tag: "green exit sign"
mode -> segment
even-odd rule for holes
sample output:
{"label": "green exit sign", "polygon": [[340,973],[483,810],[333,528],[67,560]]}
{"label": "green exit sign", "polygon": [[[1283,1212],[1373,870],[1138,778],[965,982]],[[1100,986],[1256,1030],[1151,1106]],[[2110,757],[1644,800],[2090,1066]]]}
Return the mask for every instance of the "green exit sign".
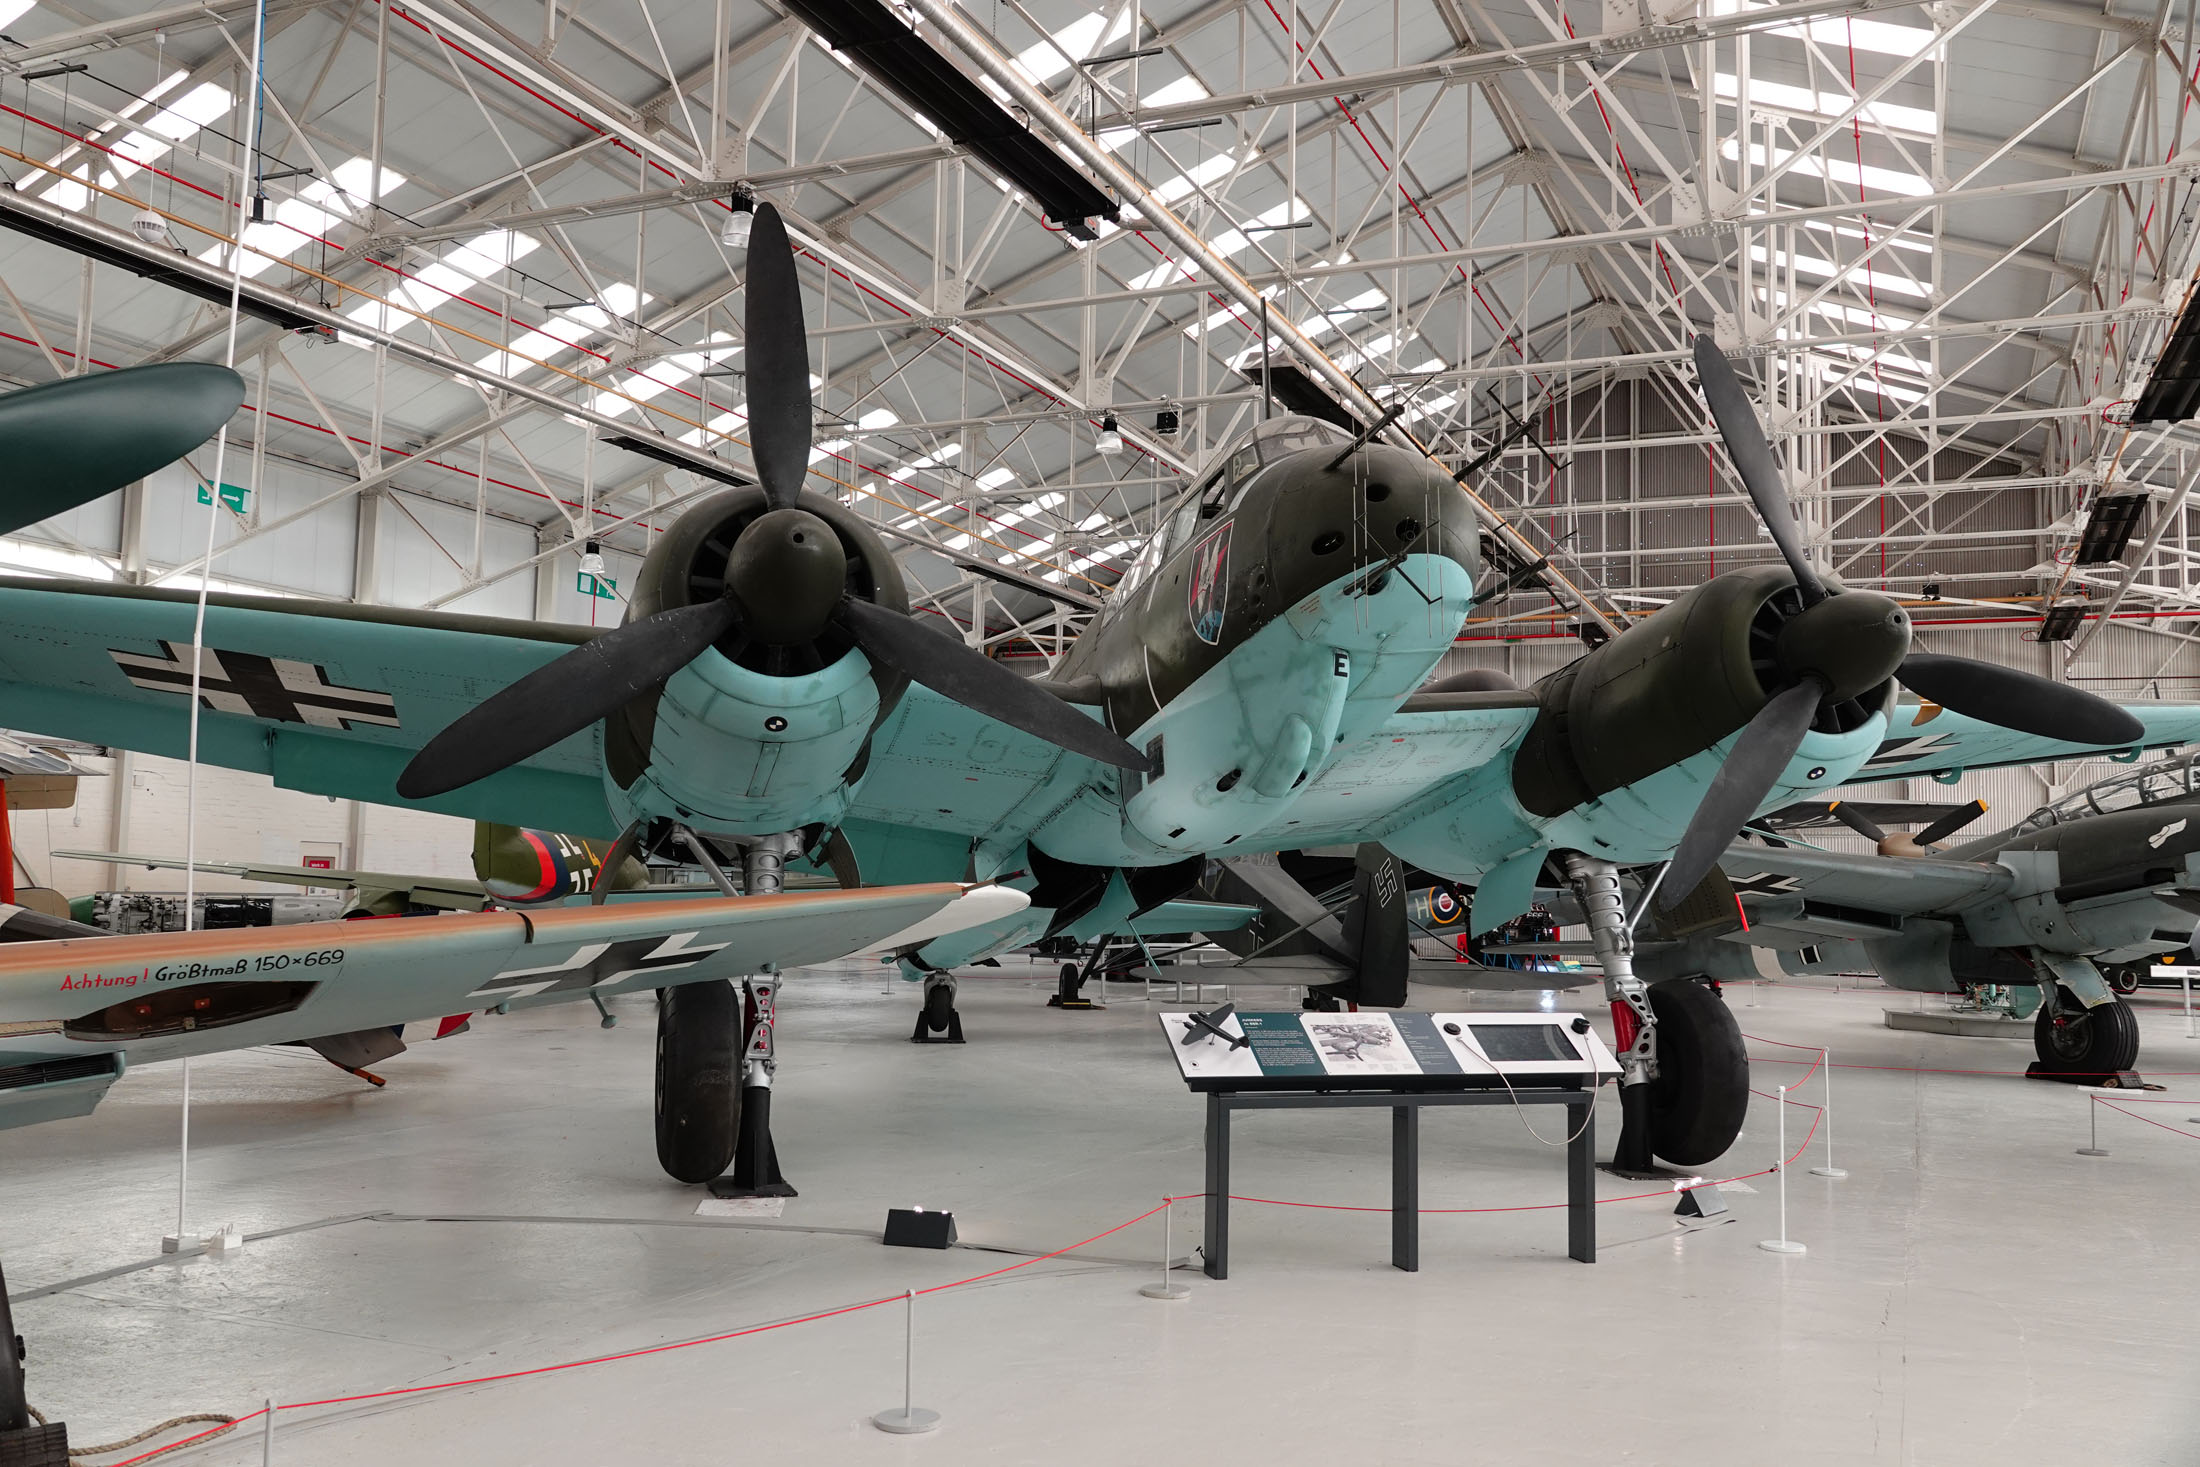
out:
{"label": "green exit sign", "polygon": [[[241,515],[245,513],[250,491],[245,487],[227,483],[220,485],[220,501],[234,512]],[[202,481],[197,485],[196,502],[202,505],[213,503],[208,484]]]}
{"label": "green exit sign", "polygon": [[577,593],[599,599],[616,599],[616,582],[613,578],[597,575],[584,571],[577,574],[576,589]]}

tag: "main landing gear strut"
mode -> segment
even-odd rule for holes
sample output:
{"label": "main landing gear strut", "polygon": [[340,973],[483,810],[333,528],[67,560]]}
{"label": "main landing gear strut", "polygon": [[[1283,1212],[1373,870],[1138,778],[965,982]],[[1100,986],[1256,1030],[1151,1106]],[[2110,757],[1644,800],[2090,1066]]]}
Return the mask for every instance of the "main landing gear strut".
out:
{"label": "main landing gear strut", "polygon": [[1623,1120],[1610,1168],[1625,1178],[1659,1176],[1652,1153],[1649,1120],[1649,1083],[1658,1076],[1656,1019],[1644,986],[1632,970],[1633,942],[1621,895],[1617,867],[1608,861],[1568,851],[1562,859],[1571,888],[1582,910],[1602,968],[1622,1071],[1619,1086]]}
{"label": "main landing gear strut", "polygon": [[1624,1177],[1659,1178],[1667,1175],[1654,1158],[1688,1168],[1706,1165],[1725,1153],[1739,1134],[1749,1100],[1747,1060],[1739,1027],[1723,1000],[1701,981],[1678,978],[1647,987],[1632,973],[1632,934],[1621,898],[1617,869],[1611,862],[1568,852],[1563,863],[1603,967],[1621,1065],[1622,1128],[1610,1169]]}
{"label": "main landing gear strut", "polygon": [[[797,1196],[781,1172],[769,1124],[774,1077],[777,974],[767,969],[742,981],[738,990],[730,980],[708,981],[659,990],[655,1109],[658,1155],[664,1170],[681,1182],[708,1183],[713,1196],[729,1198]],[[783,890],[783,863],[801,849],[797,834],[782,833],[754,839],[743,851],[747,895],[765,895]],[[727,896],[741,895],[706,843],[686,827],[674,825],[669,832]],[[629,829],[606,862],[622,859],[638,842],[638,831]]]}

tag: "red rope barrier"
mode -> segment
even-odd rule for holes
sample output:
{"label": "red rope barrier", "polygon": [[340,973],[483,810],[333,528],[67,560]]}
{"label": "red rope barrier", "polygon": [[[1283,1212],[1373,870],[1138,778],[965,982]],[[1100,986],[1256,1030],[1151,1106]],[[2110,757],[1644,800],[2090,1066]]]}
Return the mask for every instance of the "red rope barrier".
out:
{"label": "red rope barrier", "polygon": [[2127,1110],[2115,1103],[2095,1096],[2096,1103],[2154,1127],[2165,1130],[2186,1139],[2200,1139],[2195,1133],[2154,1120],[2150,1117]]}
{"label": "red rope barrier", "polygon": [[[719,1333],[711,1336],[478,1377],[314,1400],[279,1404],[273,1409],[284,1412],[426,1394],[549,1374],[698,1347],[849,1314],[903,1301],[909,1296],[899,1293],[777,1321]],[[913,1291],[917,1296],[925,1296],[976,1284],[1072,1253],[1122,1231],[1163,1211],[1171,1203],[1166,1200],[1152,1209],[1074,1244],[975,1275]],[[214,1433],[204,1432],[118,1463],[112,1467],[129,1467]],[[218,1430],[229,1430],[267,1415],[264,1407]]]}

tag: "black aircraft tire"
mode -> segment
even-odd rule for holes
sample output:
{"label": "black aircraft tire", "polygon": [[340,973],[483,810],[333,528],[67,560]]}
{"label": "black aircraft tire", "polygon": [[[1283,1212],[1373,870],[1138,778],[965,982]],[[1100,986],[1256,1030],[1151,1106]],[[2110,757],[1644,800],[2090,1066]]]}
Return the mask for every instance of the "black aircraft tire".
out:
{"label": "black aircraft tire", "polygon": [[15,1331],[7,1298],[4,1279],[0,1279],[0,1433],[24,1430],[33,1424],[28,1414],[18,1337]]}
{"label": "black aircraft tire", "polygon": [[734,1158],[739,1127],[743,1013],[740,995],[732,982],[720,979],[660,989],[655,1070],[655,1129],[658,1159],[665,1172],[681,1182],[702,1183],[724,1174]]}
{"label": "black aircraft tire", "polygon": [[[2067,1025],[2058,1026],[2044,1004],[2035,1018],[2035,1047],[2043,1069],[2052,1073],[2105,1079],[2135,1066],[2140,1048],[2140,1035],[2134,1011],[2119,998],[2091,1009],[2079,1009]],[[2077,1009],[2077,1002],[2065,990],[2061,996],[2066,1009]]]}
{"label": "black aircraft tire", "polygon": [[1650,1082],[1649,1112],[1652,1153],[1680,1167],[1707,1165],[1724,1154],[1740,1134],[1749,1101],[1748,1063],[1739,1026],[1723,999],[1694,979],[1675,979],[1651,985],[1647,993],[1657,1024],[1658,1076]]}
{"label": "black aircraft tire", "polygon": [[924,994],[923,1015],[925,1026],[931,1033],[947,1032],[954,1006],[954,997],[952,989],[944,985],[935,985]]}
{"label": "black aircraft tire", "polygon": [[2109,969],[2105,975],[2113,991],[2118,994],[2127,996],[2136,993],[2140,985],[2140,974],[2138,969],[2126,967]]}

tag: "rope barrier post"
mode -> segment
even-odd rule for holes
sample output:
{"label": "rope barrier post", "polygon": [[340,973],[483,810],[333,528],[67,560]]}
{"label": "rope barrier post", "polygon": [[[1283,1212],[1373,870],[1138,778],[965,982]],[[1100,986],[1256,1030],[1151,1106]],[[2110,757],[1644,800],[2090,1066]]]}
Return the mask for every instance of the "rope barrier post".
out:
{"label": "rope barrier post", "polygon": [[1830,1090],[1831,1072],[1830,1051],[1822,1046],[1819,1051],[1822,1076],[1822,1100],[1821,1123],[1824,1127],[1825,1145],[1825,1164],[1811,1169],[1812,1175],[1833,1179],[1845,1179],[1849,1172],[1836,1166],[1834,1161],[1832,1113]]}
{"label": "rope barrier post", "polygon": [[273,1467],[276,1416],[277,1408],[272,1396],[265,1398],[263,1424],[263,1467]]}
{"label": "rope barrier post", "polygon": [[2181,976],[2181,982],[2186,1022],[2186,1035],[2188,1039],[2200,1037],[2200,1030],[2195,1029],[2195,1015],[2192,998],[2191,968],[2188,964]]}
{"label": "rope barrier post", "polygon": [[1774,1169],[1778,1175],[1780,1235],[1777,1239],[1762,1240],[1757,1244],[1761,1250],[1786,1255],[1800,1255],[1808,1251],[1805,1245],[1787,1238],[1787,1191],[1785,1181],[1787,1170],[1787,1155],[1785,1145],[1785,1112],[1788,1087],[1780,1086],[1777,1090],[1778,1134],[1778,1157]]}
{"label": "rope barrier post", "polygon": [[905,1290],[905,1391],[903,1408],[879,1412],[872,1417],[873,1425],[887,1433],[910,1435],[928,1432],[937,1428],[940,1422],[939,1412],[913,1406],[913,1316],[915,1291]]}
{"label": "rope barrier post", "polygon": [[1164,1218],[1164,1248],[1159,1282],[1142,1287],[1139,1292],[1146,1297],[1173,1301],[1185,1299],[1191,1291],[1185,1286],[1172,1283],[1170,1276],[1173,1265],[1173,1199],[1164,1198],[1162,1211]]}
{"label": "rope barrier post", "polygon": [[2077,1155],[2096,1157],[2106,1156],[2110,1153],[2098,1145],[2097,1123],[2098,1107],[2101,1097],[2096,1093],[2088,1093],[2089,1142],[2088,1146],[2075,1149]]}

